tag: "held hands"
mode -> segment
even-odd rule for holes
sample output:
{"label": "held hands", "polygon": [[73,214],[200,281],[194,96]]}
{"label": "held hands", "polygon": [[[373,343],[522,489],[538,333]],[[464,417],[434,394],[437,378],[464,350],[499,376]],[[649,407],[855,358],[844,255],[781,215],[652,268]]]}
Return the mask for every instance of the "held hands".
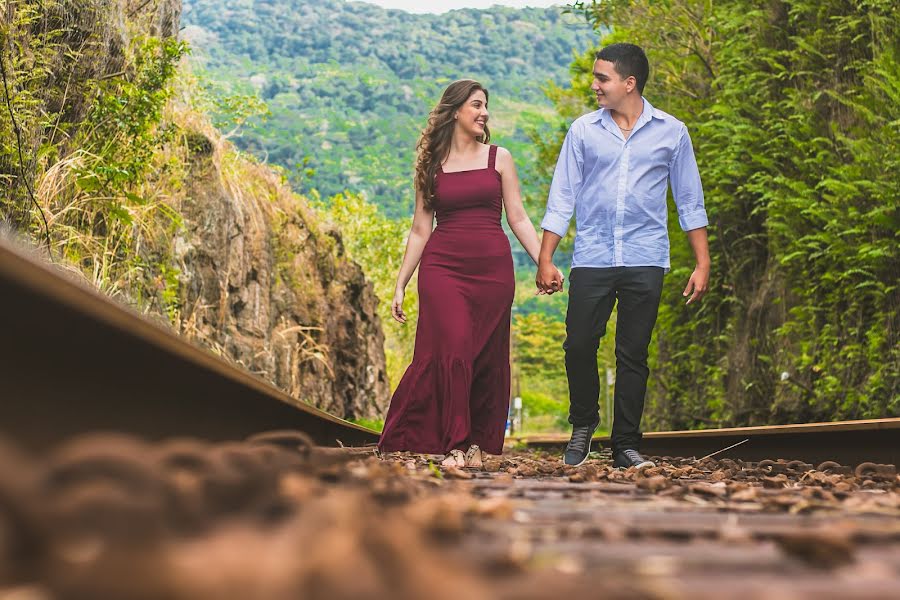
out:
{"label": "held hands", "polygon": [[697,266],[690,277],[686,287],[683,292],[684,297],[689,297],[686,304],[690,304],[695,301],[699,301],[706,294],[708,290],[710,267],[707,265],[697,265]]}
{"label": "held hands", "polygon": [[[563,290],[564,282],[565,278],[561,271],[551,263],[539,267],[536,278],[537,292],[538,295],[549,295]],[[405,296],[405,290],[397,288],[391,306],[391,314],[394,319],[404,325],[407,319],[402,307]]]}
{"label": "held hands", "polygon": [[551,263],[548,262],[539,264],[535,282],[537,287],[537,294],[541,295],[545,294],[549,295],[563,290],[564,277],[561,271]]}
{"label": "held hands", "polygon": [[394,319],[402,324],[405,324],[407,318],[402,308],[403,302],[405,295],[405,289],[397,289],[394,296],[391,307],[391,314]]}

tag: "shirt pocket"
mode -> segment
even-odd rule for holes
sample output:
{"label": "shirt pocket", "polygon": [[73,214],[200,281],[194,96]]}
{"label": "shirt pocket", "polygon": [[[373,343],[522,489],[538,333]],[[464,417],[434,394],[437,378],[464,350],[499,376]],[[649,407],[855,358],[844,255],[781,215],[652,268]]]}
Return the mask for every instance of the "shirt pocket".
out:
{"label": "shirt pocket", "polygon": [[636,266],[659,266],[665,264],[668,258],[669,246],[666,231],[662,230],[661,234],[637,235],[626,241],[625,245],[623,260],[627,265]]}
{"label": "shirt pocket", "polygon": [[664,181],[658,182],[661,186],[647,192],[632,194],[627,200],[625,206],[625,218],[633,223],[648,226],[661,225],[664,229],[667,217],[667,192]]}
{"label": "shirt pocket", "polygon": [[602,236],[603,227],[590,227],[578,232],[573,257],[573,265],[580,266],[611,266],[613,258],[613,240],[611,236]]}

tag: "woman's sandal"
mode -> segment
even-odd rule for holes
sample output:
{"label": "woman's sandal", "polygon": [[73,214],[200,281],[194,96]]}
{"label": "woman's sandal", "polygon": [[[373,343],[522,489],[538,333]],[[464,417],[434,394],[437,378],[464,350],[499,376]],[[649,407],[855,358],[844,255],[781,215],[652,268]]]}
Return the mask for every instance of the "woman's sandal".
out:
{"label": "woman's sandal", "polygon": [[441,463],[441,467],[449,467],[462,468],[467,465],[466,455],[460,450],[454,449],[447,453]]}
{"label": "woman's sandal", "polygon": [[478,445],[471,445],[465,454],[465,467],[473,469],[482,470],[484,469],[483,458],[483,453]]}

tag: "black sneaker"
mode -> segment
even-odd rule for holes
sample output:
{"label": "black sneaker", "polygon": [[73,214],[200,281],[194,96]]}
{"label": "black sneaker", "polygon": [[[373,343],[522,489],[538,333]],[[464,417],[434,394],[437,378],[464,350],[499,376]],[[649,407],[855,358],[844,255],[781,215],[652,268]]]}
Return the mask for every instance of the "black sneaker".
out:
{"label": "black sneaker", "polygon": [[564,456],[564,464],[572,466],[578,466],[584,463],[590,451],[591,439],[596,428],[597,424],[590,426],[574,426],[571,438],[566,448]]}
{"label": "black sneaker", "polygon": [[636,467],[637,469],[641,469],[651,467],[656,467],[654,462],[644,459],[637,450],[631,449],[624,450],[615,452],[613,466],[615,468],[623,468]]}

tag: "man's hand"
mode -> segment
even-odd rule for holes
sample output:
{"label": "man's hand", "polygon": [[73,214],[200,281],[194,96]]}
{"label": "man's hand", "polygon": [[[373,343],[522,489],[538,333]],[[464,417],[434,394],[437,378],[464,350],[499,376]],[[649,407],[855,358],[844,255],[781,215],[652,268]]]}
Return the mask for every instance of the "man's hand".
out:
{"label": "man's hand", "polygon": [[694,252],[696,262],[696,266],[691,276],[683,293],[684,298],[690,296],[685,304],[690,304],[695,301],[698,301],[707,293],[708,289],[710,270],[710,260],[706,227],[700,227],[686,232],[690,244]]}
{"label": "man's hand", "polygon": [[690,304],[695,301],[699,301],[708,291],[710,269],[708,265],[698,265],[695,269],[690,277],[686,287],[683,293],[684,298],[689,296],[686,304]]}
{"label": "man's hand", "polygon": [[538,260],[538,268],[535,282],[538,289],[538,294],[551,294],[563,290],[564,277],[560,271],[554,265],[552,261],[553,254],[561,240],[561,236],[545,229],[542,236],[542,242]]}
{"label": "man's hand", "polygon": [[538,289],[538,294],[552,294],[563,290],[564,281],[564,277],[561,271],[550,262],[542,262],[538,268],[535,282]]}

